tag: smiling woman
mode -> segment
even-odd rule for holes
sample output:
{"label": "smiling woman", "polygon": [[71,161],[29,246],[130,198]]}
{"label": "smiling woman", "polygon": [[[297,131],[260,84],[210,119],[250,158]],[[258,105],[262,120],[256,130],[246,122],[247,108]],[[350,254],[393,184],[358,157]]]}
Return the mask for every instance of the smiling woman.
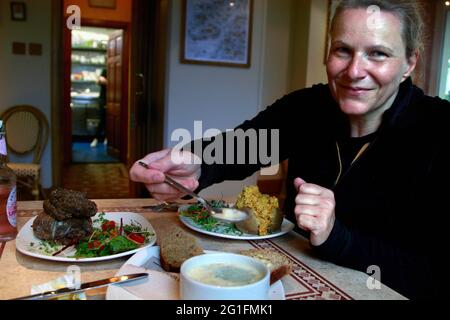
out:
{"label": "smiling woman", "polygon": [[[435,298],[442,297],[446,291],[439,278],[446,271],[441,261],[442,253],[447,251],[446,227],[450,216],[448,206],[442,200],[448,198],[448,182],[450,178],[450,153],[448,141],[449,132],[450,102],[441,99],[426,96],[422,90],[414,85],[411,76],[419,59],[422,46],[422,20],[418,0],[341,0],[331,24],[331,49],[327,64],[328,82],[290,93],[235,129],[247,132],[262,129],[279,129],[279,146],[264,143],[269,137],[258,134],[258,146],[269,145],[269,153],[279,150],[278,161],[289,160],[284,211],[286,217],[297,224],[297,231],[308,238],[315,254],[325,260],[365,272],[375,265],[381,270],[381,282],[412,299]],[[130,170],[132,179],[145,184],[158,198],[169,199],[175,195],[166,192],[161,184],[166,173],[199,191],[211,185],[227,180],[242,180],[265,167],[263,162],[228,163],[176,164],[167,151],[148,154],[144,159],[154,169],[146,171],[136,165]],[[249,147],[231,147],[224,145],[223,154],[239,158]],[[202,141],[203,150],[208,148],[216,139]],[[428,241],[420,241],[421,231]]]}

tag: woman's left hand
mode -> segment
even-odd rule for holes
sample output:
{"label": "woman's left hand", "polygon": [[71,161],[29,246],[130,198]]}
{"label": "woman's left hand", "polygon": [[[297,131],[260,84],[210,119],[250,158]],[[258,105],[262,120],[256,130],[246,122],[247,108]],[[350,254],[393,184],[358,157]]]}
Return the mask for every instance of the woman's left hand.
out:
{"label": "woman's left hand", "polygon": [[314,184],[309,184],[300,178],[294,180],[294,184],[298,193],[295,200],[295,213],[298,226],[304,230],[310,232],[310,243],[314,246],[320,246],[327,240],[334,226],[335,220],[335,200],[333,191]]}

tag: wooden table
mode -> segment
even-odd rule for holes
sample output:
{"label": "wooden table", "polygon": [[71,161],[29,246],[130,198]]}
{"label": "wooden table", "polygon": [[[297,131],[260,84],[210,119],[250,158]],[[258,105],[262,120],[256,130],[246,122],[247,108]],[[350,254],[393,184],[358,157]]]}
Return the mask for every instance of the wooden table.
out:
{"label": "wooden table", "polygon": [[[179,221],[176,212],[157,213],[142,207],[157,204],[153,199],[121,199],[119,200],[95,200],[100,211],[116,211],[138,212],[148,219],[158,233],[164,232],[165,225],[176,224],[181,226],[189,233],[197,237],[205,250],[215,250],[235,252],[240,250],[254,247],[259,248],[272,248],[286,255],[294,265],[294,271],[282,280],[286,295],[286,299],[293,300],[297,299],[308,300],[349,300],[353,299],[362,300],[393,300],[405,298],[384,285],[380,289],[370,290],[367,286],[368,274],[337,266],[331,263],[320,260],[312,254],[307,240],[294,232],[274,239],[255,241],[243,241],[223,239],[198,233],[187,228]],[[30,257],[15,250],[15,241],[9,241],[0,252],[0,299],[9,299],[30,294],[31,286],[48,282],[64,275],[68,267],[75,263],[56,262]],[[112,260],[92,263],[77,263],[81,270],[81,281],[86,282],[113,276],[129,257]],[[42,202],[38,201],[18,202],[18,221],[19,229],[28,220],[42,211]],[[88,292],[88,299],[104,299],[106,290],[100,289],[96,291]]]}

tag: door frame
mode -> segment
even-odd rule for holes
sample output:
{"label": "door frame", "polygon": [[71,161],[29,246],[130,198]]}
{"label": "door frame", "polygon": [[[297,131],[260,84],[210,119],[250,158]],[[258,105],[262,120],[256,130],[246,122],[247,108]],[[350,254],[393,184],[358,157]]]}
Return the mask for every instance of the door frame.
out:
{"label": "door frame", "polygon": [[[130,103],[130,164],[132,164],[147,154],[162,149],[164,145],[165,111],[166,105],[166,76],[167,70],[170,15],[170,0],[133,0],[133,31],[132,45]],[[142,183],[130,182],[130,196],[134,198],[148,197],[150,195]]]}
{"label": "door frame", "polygon": [[[129,93],[130,81],[129,77],[130,53],[130,24],[126,22],[122,22],[88,19],[81,19],[81,26],[116,29],[122,29],[124,33],[124,43],[123,58],[122,81],[121,124],[120,129],[123,134],[121,136],[121,148],[120,161],[128,166],[129,160],[128,144],[129,102]],[[70,106],[71,98],[70,93],[71,81],[70,77],[71,71],[71,47],[71,31],[67,28],[63,28],[63,67],[64,71],[63,84],[63,103],[61,115],[61,121],[63,129],[63,164],[62,169],[66,166],[71,164],[72,159],[72,114]]]}

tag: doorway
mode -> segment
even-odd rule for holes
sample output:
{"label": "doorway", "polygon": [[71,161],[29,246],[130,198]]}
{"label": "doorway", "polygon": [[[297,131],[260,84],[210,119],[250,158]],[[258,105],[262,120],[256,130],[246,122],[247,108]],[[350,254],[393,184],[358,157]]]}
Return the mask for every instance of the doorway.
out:
{"label": "doorway", "polygon": [[[120,127],[120,137],[112,137],[111,141],[116,141],[120,146],[108,154],[119,159],[120,163],[74,163],[72,159],[72,113],[71,106],[72,33],[65,26],[66,2],[52,1],[54,15],[61,15],[54,21],[53,32],[52,50],[55,54],[52,60],[53,69],[52,76],[52,114],[54,119],[62,119],[53,123],[52,132],[53,185],[65,187],[85,192],[88,197],[96,199],[105,198],[115,198],[148,196],[145,187],[140,184],[129,182],[128,171],[132,164],[149,152],[160,150],[163,146],[164,122],[165,80],[169,17],[169,0],[134,0],[129,2],[132,7],[132,19],[107,21],[91,14],[90,19],[83,17],[80,24],[84,27],[123,30],[123,37],[116,38],[116,48],[122,45],[123,51],[122,64],[115,60],[114,75],[118,69],[122,75],[117,81],[113,93],[107,93],[107,105],[117,106],[119,100],[123,103],[120,109],[120,120],[111,116],[106,122],[111,126]],[[90,121],[85,124],[94,127],[97,121]],[[114,146],[108,137],[107,146]],[[84,137],[84,141],[91,142],[89,137]],[[116,191],[114,187],[121,188]]]}
{"label": "doorway", "polygon": [[[113,80],[122,78],[119,69],[117,73],[113,66],[109,71],[110,58],[121,63],[122,55],[120,50],[108,52],[109,42],[112,41],[114,48],[118,36],[123,36],[123,30],[92,27],[83,27],[79,30],[72,30],[71,63],[71,85],[70,92],[71,100],[70,104],[72,115],[72,144],[71,153],[72,163],[120,163],[120,152],[115,148],[113,139],[108,139],[108,135],[115,137],[114,129],[120,134],[120,128],[111,125],[107,128],[107,117],[117,117],[117,111],[114,105],[108,107],[107,100],[108,85],[114,86]],[[108,149],[108,140],[111,144]],[[112,97],[111,92],[108,97]]]}
{"label": "doorway", "polygon": [[91,198],[129,198],[128,156],[129,118],[128,90],[130,81],[128,72],[129,68],[129,23],[83,19],[81,29],[75,30],[66,29],[64,33],[64,98],[62,114],[62,127],[64,134],[62,144],[63,158],[61,186],[81,191]]}

